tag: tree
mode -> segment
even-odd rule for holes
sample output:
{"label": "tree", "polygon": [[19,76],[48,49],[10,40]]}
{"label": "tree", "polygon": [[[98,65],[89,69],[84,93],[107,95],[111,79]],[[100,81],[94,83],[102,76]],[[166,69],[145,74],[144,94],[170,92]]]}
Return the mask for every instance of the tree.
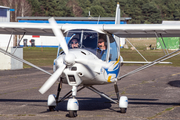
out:
{"label": "tree", "polygon": [[91,4],[90,0],[76,0],[78,1],[78,5],[81,7],[82,11],[82,15],[81,16],[87,17],[89,14],[90,9],[91,5]]}
{"label": "tree", "polygon": [[142,12],[144,17],[143,17],[146,22],[151,23],[160,23],[161,22],[160,11],[157,7],[155,3],[151,2],[149,3],[147,3],[142,6]]}
{"label": "tree", "polygon": [[1,5],[4,6],[10,7],[11,9],[15,9],[15,11],[12,11],[11,14],[10,21],[14,22],[18,20],[16,18],[19,16],[23,16],[21,17],[26,16],[30,16],[31,14],[31,7],[29,3],[27,2],[29,1],[23,0],[0,0]]}
{"label": "tree", "polygon": [[[75,16],[78,17],[82,16],[83,11],[79,4],[78,5],[78,1],[74,0],[69,0],[67,4],[68,7],[71,8],[72,11]],[[84,1],[83,0],[83,2],[84,2]]]}
{"label": "tree", "polygon": [[32,9],[31,8],[32,12],[32,16],[42,16],[43,14],[42,10],[42,6],[40,5],[41,3],[37,0],[27,0],[29,4],[30,4]]}
{"label": "tree", "polygon": [[105,17],[106,15],[104,8],[98,5],[94,6],[93,6],[90,8],[91,14],[93,17],[98,17],[100,14],[101,17]]}

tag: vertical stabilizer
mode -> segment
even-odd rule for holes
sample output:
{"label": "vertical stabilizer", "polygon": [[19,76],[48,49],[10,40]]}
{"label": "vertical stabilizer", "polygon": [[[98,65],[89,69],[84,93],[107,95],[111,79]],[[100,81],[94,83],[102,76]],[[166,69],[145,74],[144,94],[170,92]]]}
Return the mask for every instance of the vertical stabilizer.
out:
{"label": "vertical stabilizer", "polygon": [[[120,20],[121,16],[120,18],[121,11],[120,13],[120,7],[119,3],[117,3],[116,12],[115,20],[115,24],[120,24]],[[124,46],[125,42],[125,38],[120,38],[116,36],[114,37],[119,47],[122,48]]]}
{"label": "vertical stabilizer", "polygon": [[[120,12],[119,1],[117,4],[116,10],[115,23],[116,24],[120,24]],[[120,38],[116,36],[114,36],[115,39],[118,45],[119,48],[120,46]]]}
{"label": "vertical stabilizer", "polygon": [[120,12],[119,1],[117,4],[116,10],[115,23],[116,24],[120,24]]}

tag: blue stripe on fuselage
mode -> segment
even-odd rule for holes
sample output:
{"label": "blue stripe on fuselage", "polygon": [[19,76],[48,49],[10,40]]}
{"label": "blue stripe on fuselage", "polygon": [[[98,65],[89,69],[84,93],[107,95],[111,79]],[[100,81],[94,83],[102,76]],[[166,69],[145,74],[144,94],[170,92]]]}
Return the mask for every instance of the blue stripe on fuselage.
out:
{"label": "blue stripe on fuselage", "polygon": [[118,63],[113,70],[114,71],[108,71],[108,67],[107,69],[105,68],[104,68],[108,76],[109,73],[110,74],[116,74],[116,78],[118,74],[120,69],[120,64]]}

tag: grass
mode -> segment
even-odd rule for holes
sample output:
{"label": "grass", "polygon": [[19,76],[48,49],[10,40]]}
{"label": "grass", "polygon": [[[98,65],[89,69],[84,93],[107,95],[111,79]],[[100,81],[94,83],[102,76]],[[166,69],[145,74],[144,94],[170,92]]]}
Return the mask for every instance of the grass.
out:
{"label": "grass", "polygon": [[[27,47],[23,49],[24,59],[38,66],[51,66],[53,65],[53,61],[56,57],[57,53],[57,48],[45,48],[31,47]],[[154,38],[142,38],[144,39],[138,38],[131,39],[133,38],[129,39],[128,39],[139,51],[148,61],[152,61],[165,55],[163,51],[164,50],[146,50],[146,47],[150,45],[151,44],[153,48],[155,47],[156,49],[156,39]],[[144,60],[135,50],[131,50],[130,47],[131,47],[129,43],[127,41],[127,45],[129,46],[129,49],[122,48],[121,51],[121,56],[123,57],[124,61],[144,61]],[[180,55],[177,56],[172,58],[166,61],[171,62],[174,64],[168,64],[168,66],[180,66]],[[25,64],[24,63],[24,68],[29,68],[31,67]],[[169,53],[173,51],[169,50]],[[129,64],[127,65],[132,65],[133,64]],[[126,65],[128,64],[124,64]]]}
{"label": "grass", "polygon": [[[46,48],[30,47],[26,47],[24,48],[23,49],[23,58],[29,62],[30,62],[38,66],[47,66],[51,65],[52,67],[53,63],[53,62],[57,55],[57,48]],[[25,64],[24,63],[24,68],[30,68],[30,66]]]}
{"label": "grass", "polygon": [[[146,61],[134,50],[121,49],[121,56],[122,56],[124,61]],[[145,50],[139,50],[139,51],[148,61],[152,61],[157,59],[165,55],[162,50],[147,50],[149,51]],[[180,66],[180,61],[179,63],[180,59],[180,55],[174,57],[165,61],[167,62],[171,62],[174,64],[168,64],[168,66]],[[171,52],[173,51],[168,51]],[[164,65],[166,64],[161,64]],[[130,63],[129,65],[131,65]]]}
{"label": "grass", "polygon": [[[139,51],[148,61],[152,61],[157,59],[165,55],[162,49],[158,50],[157,49],[153,50],[146,50],[146,47],[150,45],[152,45],[153,48],[156,48],[156,39],[154,38],[145,39],[147,38],[140,39],[142,38],[135,38],[131,39],[133,38],[129,39],[128,39]],[[124,61],[144,61],[144,59],[135,51],[137,50],[130,50],[131,46],[127,41],[127,45],[129,46],[129,49],[121,49],[121,56],[123,57]],[[166,62],[171,62],[174,64],[168,64],[168,66],[180,66],[180,61],[179,63],[180,58],[180,55],[176,56],[170,59],[166,60]],[[173,50],[168,50],[169,53],[173,52]],[[133,64],[129,64],[127,65],[131,65]],[[160,64],[163,65],[165,64]]]}

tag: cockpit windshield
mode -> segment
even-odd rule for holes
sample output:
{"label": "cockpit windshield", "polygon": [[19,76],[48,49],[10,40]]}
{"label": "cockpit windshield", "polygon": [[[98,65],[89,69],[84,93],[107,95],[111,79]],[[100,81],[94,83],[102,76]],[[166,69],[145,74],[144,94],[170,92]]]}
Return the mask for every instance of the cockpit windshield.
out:
{"label": "cockpit windshield", "polygon": [[70,30],[72,31],[68,31],[66,35],[66,39],[68,46],[69,49],[79,48],[83,48],[94,49],[97,47],[98,33],[94,31],[90,30]]}
{"label": "cockpit windshield", "polygon": [[[73,30],[67,31],[65,34],[65,39],[67,43],[68,47],[68,49],[85,49],[91,52],[98,57],[98,58],[103,60],[104,61],[116,61],[118,57],[117,46],[115,41],[112,36],[111,36],[104,34],[96,32],[96,31],[84,29],[75,29]],[[58,55],[62,53],[59,52],[62,50],[59,50]]]}

